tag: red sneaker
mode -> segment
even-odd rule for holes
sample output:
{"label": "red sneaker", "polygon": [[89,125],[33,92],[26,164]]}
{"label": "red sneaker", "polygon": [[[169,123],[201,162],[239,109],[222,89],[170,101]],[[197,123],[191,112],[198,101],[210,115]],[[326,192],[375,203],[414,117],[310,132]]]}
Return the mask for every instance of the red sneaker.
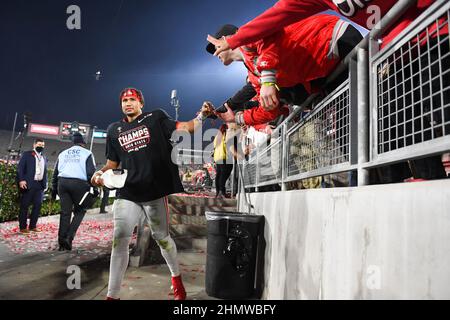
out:
{"label": "red sneaker", "polygon": [[174,293],[174,300],[185,300],[186,298],[186,292],[184,286],[182,282],[181,275],[174,277],[172,277],[172,286]]}
{"label": "red sneaker", "polygon": [[420,178],[416,178],[410,177],[412,178],[405,179],[404,182],[419,182],[426,181],[428,180]]}
{"label": "red sneaker", "polygon": [[105,300],[120,300],[120,298],[116,298],[118,299],[107,296]]}

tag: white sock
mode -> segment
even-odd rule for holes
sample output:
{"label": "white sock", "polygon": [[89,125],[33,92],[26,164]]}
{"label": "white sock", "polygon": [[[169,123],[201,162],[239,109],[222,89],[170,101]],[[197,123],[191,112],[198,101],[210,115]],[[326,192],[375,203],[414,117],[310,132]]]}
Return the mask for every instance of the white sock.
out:
{"label": "white sock", "polygon": [[169,236],[161,240],[156,240],[161,249],[161,253],[165,260],[168,266],[171,273],[172,277],[178,276],[180,275],[179,266],[177,259],[177,250],[176,245],[173,239]]}
{"label": "white sock", "polygon": [[126,238],[114,239],[113,241],[113,245],[110,264],[110,270],[107,296],[115,299],[119,298],[119,293],[122,281],[126,271],[128,265],[129,257],[129,245],[131,238],[127,236]]}

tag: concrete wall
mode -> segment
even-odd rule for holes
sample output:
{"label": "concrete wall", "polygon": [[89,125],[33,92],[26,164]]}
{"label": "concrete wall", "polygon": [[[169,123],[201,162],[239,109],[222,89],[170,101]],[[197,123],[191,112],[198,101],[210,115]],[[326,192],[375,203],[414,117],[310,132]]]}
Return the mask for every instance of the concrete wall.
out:
{"label": "concrete wall", "polygon": [[299,190],[286,192],[258,193],[251,194],[251,201],[257,213],[266,216],[265,238],[267,243],[265,254],[265,288],[262,299],[450,299],[450,180],[334,189]]}

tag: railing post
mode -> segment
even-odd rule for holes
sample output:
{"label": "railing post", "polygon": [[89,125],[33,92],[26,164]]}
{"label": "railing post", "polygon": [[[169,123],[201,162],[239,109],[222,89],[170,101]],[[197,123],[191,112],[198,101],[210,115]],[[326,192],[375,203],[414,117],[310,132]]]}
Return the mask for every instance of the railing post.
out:
{"label": "railing post", "polygon": [[259,150],[260,146],[258,144],[255,149],[256,149],[256,161],[255,182],[255,192],[259,192],[259,185],[258,187],[259,181],[259,172],[260,168],[259,164],[260,160],[259,158],[260,154]]}
{"label": "railing post", "polygon": [[241,197],[246,195],[245,194],[245,169],[246,171],[245,164],[246,160],[245,159],[245,155],[240,166],[239,161],[238,162],[238,184],[237,207],[237,211],[240,211],[241,207],[242,204],[242,207],[245,203],[246,202],[242,203]]}
{"label": "railing post", "polygon": [[287,155],[288,157],[287,150],[287,128],[287,122],[285,122],[282,127],[280,143],[282,144],[282,150],[280,162],[281,162],[281,185],[282,191],[287,191],[287,184],[286,180],[287,174]]}
{"label": "railing post", "polygon": [[363,169],[362,165],[368,162],[369,142],[369,88],[369,67],[368,54],[367,50],[359,48],[357,55],[358,102],[358,186],[369,185],[369,173],[368,169]]}
{"label": "railing post", "polygon": [[237,167],[236,167],[238,171],[237,172],[238,177],[237,182],[238,182],[237,189],[236,198],[237,206],[236,210],[239,211],[240,205],[241,186],[241,179],[243,179],[243,173],[242,176],[240,175],[239,160],[237,162]]}
{"label": "railing post", "polygon": [[234,196],[233,197],[235,185],[234,180],[235,182],[236,168],[236,162],[234,158],[233,159],[233,167],[231,175],[230,174],[231,180],[231,197],[229,198],[233,198]]}

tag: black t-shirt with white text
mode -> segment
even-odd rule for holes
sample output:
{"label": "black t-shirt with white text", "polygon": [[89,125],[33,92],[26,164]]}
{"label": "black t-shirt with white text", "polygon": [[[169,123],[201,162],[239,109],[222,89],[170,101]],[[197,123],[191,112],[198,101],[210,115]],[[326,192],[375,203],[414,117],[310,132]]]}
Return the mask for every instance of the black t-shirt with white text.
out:
{"label": "black t-shirt with white text", "polygon": [[121,168],[129,171],[124,187],[118,191],[118,198],[124,199],[136,202],[147,202],[175,193],[184,192],[179,176],[178,167],[171,160],[172,145],[168,142],[176,128],[176,122],[169,117],[163,110],[158,109],[151,112],[143,113],[130,124],[125,120],[111,124],[107,129],[106,158],[112,161],[121,163]]}

